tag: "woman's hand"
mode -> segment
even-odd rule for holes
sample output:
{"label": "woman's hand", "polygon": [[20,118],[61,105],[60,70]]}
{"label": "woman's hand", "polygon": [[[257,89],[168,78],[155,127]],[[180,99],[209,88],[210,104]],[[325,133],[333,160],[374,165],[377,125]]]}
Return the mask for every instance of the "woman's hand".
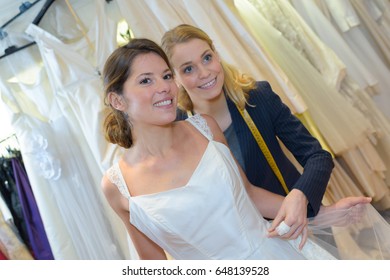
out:
{"label": "woman's hand", "polygon": [[345,226],[349,224],[356,223],[360,221],[364,213],[365,205],[371,202],[372,198],[368,197],[360,196],[358,197],[349,197],[343,198],[339,200],[335,203],[331,205],[327,206],[321,206],[318,214],[310,223],[311,225],[318,226]]}
{"label": "woman's hand", "polygon": [[324,211],[344,210],[348,209],[354,206],[363,205],[367,204],[371,202],[372,198],[370,197],[358,196],[360,197],[349,197],[343,198],[339,200],[335,203],[329,206],[325,207],[325,206],[320,209],[319,214],[321,214],[321,212],[322,208],[327,210]]}
{"label": "woman's hand", "polygon": [[307,219],[307,206],[308,202],[306,197],[301,191],[297,189],[293,189],[285,198],[278,212],[269,229],[268,237],[278,237],[284,239],[295,239],[302,234],[302,239],[299,246],[300,249],[303,248],[308,236],[307,229],[308,220]]}

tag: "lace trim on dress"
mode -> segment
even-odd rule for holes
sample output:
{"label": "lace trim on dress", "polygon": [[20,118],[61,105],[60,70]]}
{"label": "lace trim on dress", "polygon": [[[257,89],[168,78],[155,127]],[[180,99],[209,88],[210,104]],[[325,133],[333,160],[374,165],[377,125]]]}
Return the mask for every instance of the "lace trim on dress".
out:
{"label": "lace trim on dress", "polygon": [[114,165],[110,167],[107,171],[107,176],[110,181],[111,182],[117,186],[121,194],[125,197],[129,199],[130,197],[130,196],[127,189],[122,180],[121,175],[122,177],[121,172],[118,164],[114,164]]}
{"label": "lace trim on dress", "polygon": [[40,174],[46,179],[51,180],[57,180],[61,178],[62,172],[61,163],[60,161],[53,152],[49,145],[48,139],[41,134],[36,132],[31,132],[30,134],[29,141],[26,141],[25,154],[32,155],[37,167],[39,167]]}
{"label": "lace trim on dress", "polygon": [[190,117],[185,120],[189,122],[198,129],[208,140],[212,140],[213,139],[213,135],[208,125],[206,120],[199,114],[197,114],[195,115]]}

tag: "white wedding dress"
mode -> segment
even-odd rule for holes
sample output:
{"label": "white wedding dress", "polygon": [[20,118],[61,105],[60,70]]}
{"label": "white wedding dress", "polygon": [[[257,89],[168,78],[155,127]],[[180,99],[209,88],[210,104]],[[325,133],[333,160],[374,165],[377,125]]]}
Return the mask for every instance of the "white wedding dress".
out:
{"label": "white wedding dress", "polygon": [[253,204],[246,191],[236,163],[229,150],[224,144],[214,141],[206,122],[199,114],[186,119],[191,123],[210,141],[199,163],[187,184],[178,188],[153,194],[132,197],[129,192],[120,170],[118,164],[113,165],[107,172],[109,179],[118,186],[121,193],[129,200],[130,222],[168,253],[175,259],[334,259],[334,257],[309,239],[301,252],[298,248],[300,239],[289,241],[285,241],[278,238],[267,238],[267,229],[271,224],[261,216]]}

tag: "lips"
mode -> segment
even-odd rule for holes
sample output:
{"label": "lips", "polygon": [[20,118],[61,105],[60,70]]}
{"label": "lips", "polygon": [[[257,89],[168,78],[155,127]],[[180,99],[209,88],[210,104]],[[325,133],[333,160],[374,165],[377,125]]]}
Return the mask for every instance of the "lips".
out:
{"label": "lips", "polygon": [[170,105],[172,104],[172,99],[168,99],[166,100],[160,101],[153,104],[154,107],[160,107]]}
{"label": "lips", "polygon": [[204,89],[206,89],[212,87],[216,82],[216,78],[214,78],[214,79],[207,83],[200,86],[199,87],[199,88]]}

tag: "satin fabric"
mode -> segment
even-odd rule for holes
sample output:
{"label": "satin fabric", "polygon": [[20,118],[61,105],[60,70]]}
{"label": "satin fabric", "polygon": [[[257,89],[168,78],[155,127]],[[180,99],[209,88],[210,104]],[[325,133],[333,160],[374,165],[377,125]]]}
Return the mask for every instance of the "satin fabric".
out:
{"label": "satin fabric", "polygon": [[186,119],[200,130],[209,140],[207,148],[187,184],[178,188],[153,194],[132,197],[129,192],[117,163],[108,172],[108,176],[113,183],[117,185],[122,194],[129,200],[130,222],[166,251],[175,259],[324,259],[334,259],[332,255],[313,242],[309,240],[301,252],[298,248],[299,240],[287,241],[266,237],[270,222],[264,219],[253,204],[246,191],[236,163],[229,150],[224,144],[214,141],[205,121],[199,114]]}

